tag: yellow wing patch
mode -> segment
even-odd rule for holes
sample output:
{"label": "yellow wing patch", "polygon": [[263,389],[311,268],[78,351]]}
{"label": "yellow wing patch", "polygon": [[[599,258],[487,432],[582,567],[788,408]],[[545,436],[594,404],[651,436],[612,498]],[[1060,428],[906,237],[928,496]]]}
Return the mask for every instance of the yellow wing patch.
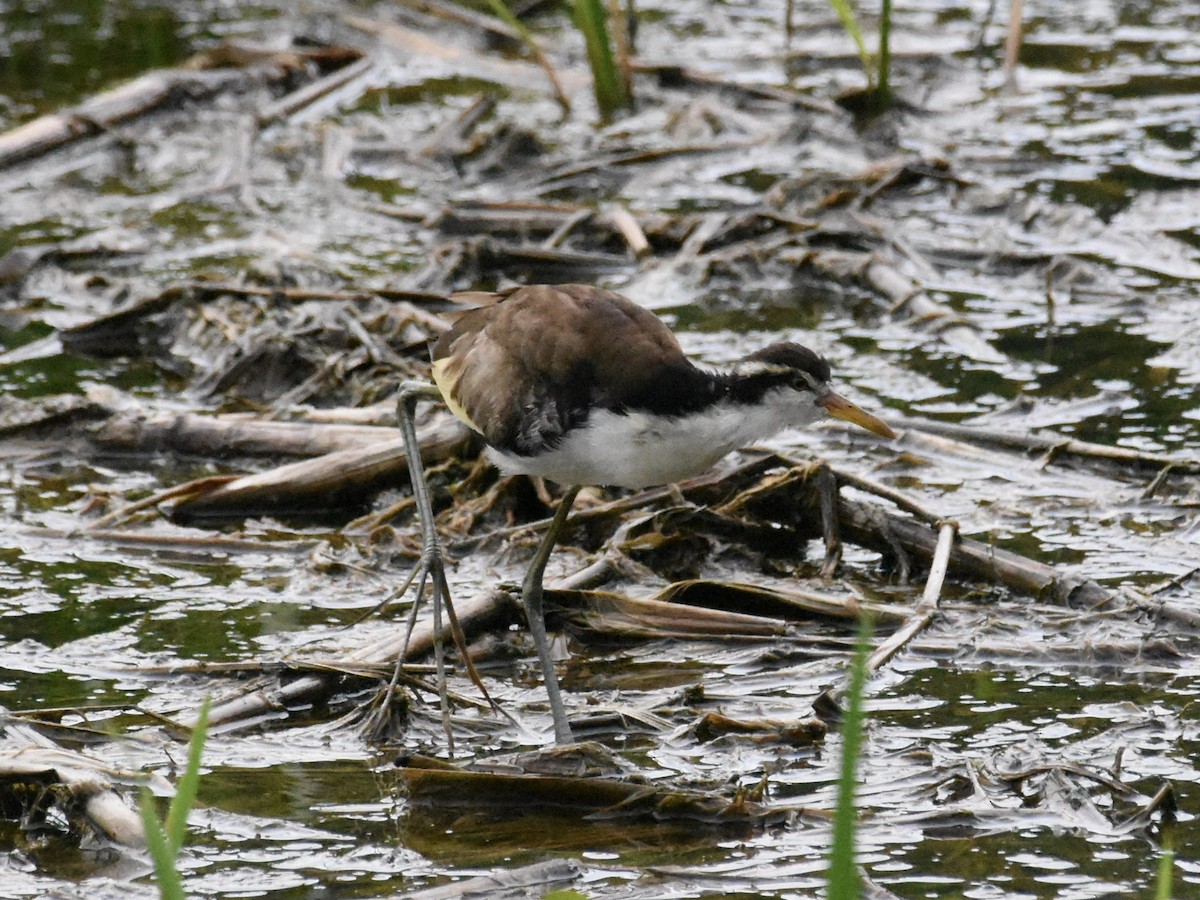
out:
{"label": "yellow wing patch", "polygon": [[461,374],[450,371],[453,357],[446,357],[432,363],[432,377],[450,411],[458,418],[476,432],[482,433],[481,429],[475,423],[456,399],[456,390],[458,378]]}

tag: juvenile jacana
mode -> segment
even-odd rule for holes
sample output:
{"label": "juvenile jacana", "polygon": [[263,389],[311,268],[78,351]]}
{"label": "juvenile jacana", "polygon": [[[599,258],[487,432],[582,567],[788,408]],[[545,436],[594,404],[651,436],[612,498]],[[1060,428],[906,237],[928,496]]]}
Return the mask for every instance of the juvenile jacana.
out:
{"label": "juvenile jacana", "polygon": [[542,607],[542,581],[546,563],[581,485],[605,485],[638,488],[668,484],[703,473],[730,451],[789,427],[799,428],[831,415],[885,437],[895,437],[888,425],[830,389],[830,364],[818,354],[795,343],[775,343],[745,358],[727,373],[700,369],[685,357],[674,334],[656,315],[617,293],[587,285],[533,285],[504,290],[491,303],[463,314],[433,348],[433,378],[450,410],[485,440],[491,458],[504,473],[538,475],[567,488],[523,583],[522,598],[540,660],[559,743],[571,738],[546,635]]}

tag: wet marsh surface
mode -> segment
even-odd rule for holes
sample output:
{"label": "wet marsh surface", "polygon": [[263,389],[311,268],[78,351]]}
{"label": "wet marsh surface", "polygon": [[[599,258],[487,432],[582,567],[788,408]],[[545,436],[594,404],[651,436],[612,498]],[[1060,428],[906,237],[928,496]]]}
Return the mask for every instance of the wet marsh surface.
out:
{"label": "wet marsh surface", "polygon": [[[926,428],[929,421],[1024,437],[1037,430],[1194,464],[1200,456],[1200,339],[1195,288],[1200,277],[1200,11],[1186,3],[1080,3],[1030,11],[1015,90],[998,66],[1004,21],[983,25],[988,3],[897,3],[895,81],[908,109],[857,121],[834,100],[863,81],[854,52],[826,3],[796,3],[796,34],[785,47],[781,10],[703,3],[640,4],[638,110],[608,126],[595,122],[578,40],[557,12],[532,18],[576,108],[564,119],[539,70],[503,39],[393,5],[154,4],[0,3],[0,133],[81,103],[127,78],[210,54],[162,86],[165,99],[49,150],[0,158],[0,517],[0,698],[6,755],[42,736],[116,770],[173,777],[186,752],[165,720],[186,721],[206,696],[235,697],[244,685],[276,684],[279,662],[340,659],[403,628],[411,596],[360,622],[400,584],[420,545],[402,473],[294,510],[264,505],[233,514],[172,497],[128,519],[102,517],[189,480],[261,472],[319,453],[248,429],[267,420],[374,427],[388,440],[397,381],[419,375],[447,292],[524,281],[591,281],[615,288],[664,315],[690,355],[719,366],[778,338],[819,347],[847,392],[903,432],[894,445],[832,427],[768,442],[778,458],[749,453],[725,461],[721,483],[583,519],[548,574],[566,577],[608,552],[622,559],[603,589],[644,599],[687,577],[916,607],[927,566],[850,542],[835,578],[821,578],[822,544],[792,510],[811,457],[900,491],[977,541],[1098,584],[1108,601],[1087,605],[951,569],[934,621],[870,679],[861,798],[861,868],[900,898],[1151,896],[1172,802],[1175,897],[1192,896],[1200,882],[1200,774],[1197,473],[1083,458],[1064,447],[1022,450]],[[183,866],[190,897],[377,897],[564,860],[532,885],[482,895],[539,897],[557,885],[599,897],[811,897],[822,887],[841,736],[800,740],[817,696],[840,680],[856,628],[847,620],[764,610],[783,633],[671,637],[602,599],[554,613],[569,709],[611,757],[569,759],[565,770],[642,779],[668,796],[647,814],[602,812],[514,795],[508,783],[470,790],[404,774],[396,761],[448,755],[427,671],[380,734],[361,729],[382,675],[340,680],[337,690],[214,729]],[[520,580],[544,508],[527,486],[499,486],[466,445],[433,472],[456,598],[463,603]],[[477,707],[478,689],[454,667],[456,764],[545,747],[551,730],[533,649],[507,606],[472,638],[482,680],[516,722]],[[145,859],[57,823],[19,819],[3,804],[0,897],[153,895]],[[638,260],[613,210],[632,213],[650,245]],[[204,437],[193,419],[218,417],[237,432]],[[491,772],[535,771],[548,763],[505,758]],[[896,510],[864,489],[843,486],[846,499]],[[325,78],[329,90],[296,105],[283,102]],[[257,54],[226,52],[228,40],[268,48]],[[735,811],[716,815],[703,799],[723,798]],[[580,509],[623,496],[596,491]]]}

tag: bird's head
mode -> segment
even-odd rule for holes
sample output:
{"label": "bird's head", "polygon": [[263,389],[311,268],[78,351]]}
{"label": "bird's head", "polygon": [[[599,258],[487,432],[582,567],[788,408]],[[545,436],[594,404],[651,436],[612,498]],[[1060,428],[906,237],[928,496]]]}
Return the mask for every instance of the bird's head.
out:
{"label": "bird's head", "polygon": [[895,438],[896,434],[883,420],[861,408],[830,388],[832,374],[828,361],[822,356],[806,347],[791,342],[783,342],[773,344],[748,356],[738,367],[739,373],[769,380],[773,388],[787,390],[789,404],[798,407],[801,423],[826,416],[830,416],[850,422],[883,437]]}

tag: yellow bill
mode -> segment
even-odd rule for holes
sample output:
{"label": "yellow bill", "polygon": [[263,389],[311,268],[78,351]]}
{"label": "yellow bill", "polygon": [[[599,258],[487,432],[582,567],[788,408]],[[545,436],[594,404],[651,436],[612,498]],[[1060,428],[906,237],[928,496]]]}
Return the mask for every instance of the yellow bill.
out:
{"label": "yellow bill", "polygon": [[850,422],[885,438],[893,439],[897,437],[896,433],[882,420],[876,416],[869,413],[840,395],[831,391],[823,398],[817,401],[818,405],[824,407],[831,416]]}

